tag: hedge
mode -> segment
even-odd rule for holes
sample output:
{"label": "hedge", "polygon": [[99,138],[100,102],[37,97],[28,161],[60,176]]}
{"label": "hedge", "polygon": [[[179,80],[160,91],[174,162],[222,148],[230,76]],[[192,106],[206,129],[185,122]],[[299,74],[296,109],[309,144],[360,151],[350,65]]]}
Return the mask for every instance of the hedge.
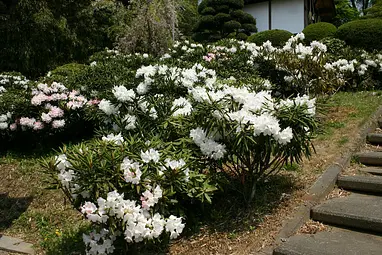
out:
{"label": "hedge", "polygon": [[320,23],[315,23],[307,26],[302,32],[305,34],[305,41],[309,43],[315,40],[318,41],[324,38],[329,37],[334,37],[335,33],[336,33],[337,29],[333,24],[324,22],[318,22]]}
{"label": "hedge", "polygon": [[358,20],[347,23],[339,27],[336,33],[336,37],[340,39],[345,41],[349,45],[355,47],[362,48],[369,51],[376,50],[382,50],[382,19],[366,19],[364,20]]}
{"label": "hedge", "polygon": [[275,46],[280,46],[284,45],[287,40],[294,35],[290,32],[285,30],[273,29],[275,30],[269,30],[256,33],[248,37],[247,41],[250,42],[260,45],[267,41],[268,40]]}

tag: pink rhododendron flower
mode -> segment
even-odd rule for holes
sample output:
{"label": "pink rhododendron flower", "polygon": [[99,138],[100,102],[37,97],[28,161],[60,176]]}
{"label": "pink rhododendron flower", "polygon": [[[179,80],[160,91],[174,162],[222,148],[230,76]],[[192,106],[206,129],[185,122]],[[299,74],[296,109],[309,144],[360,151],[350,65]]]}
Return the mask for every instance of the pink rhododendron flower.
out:
{"label": "pink rhododendron flower", "polygon": [[11,131],[15,131],[17,129],[17,125],[18,124],[14,123],[9,126],[9,127]]}
{"label": "pink rhododendron flower", "polygon": [[36,121],[33,125],[33,129],[36,130],[40,130],[44,128],[44,124],[40,121]]}

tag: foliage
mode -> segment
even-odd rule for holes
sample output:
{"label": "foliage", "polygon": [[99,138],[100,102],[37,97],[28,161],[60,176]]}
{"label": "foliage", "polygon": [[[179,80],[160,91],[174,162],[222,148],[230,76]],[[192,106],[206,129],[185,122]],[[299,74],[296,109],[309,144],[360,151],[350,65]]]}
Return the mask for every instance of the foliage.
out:
{"label": "foliage", "polygon": [[112,1],[100,1],[94,2],[89,0],[75,1],[54,1],[20,0],[6,8],[6,13],[1,16],[0,32],[2,35],[0,39],[0,70],[4,71],[11,70],[17,70],[28,76],[37,77],[59,65],[73,60],[82,61],[95,52],[103,49],[107,46],[111,47],[119,30],[127,21],[128,13],[124,7]]}
{"label": "foliage", "polygon": [[333,18],[332,23],[337,27],[338,27],[346,23],[354,20],[359,18],[360,14],[358,10],[350,5],[349,1],[347,0],[336,0],[335,2],[336,16]]}
{"label": "foliage", "polygon": [[382,18],[382,1],[380,0],[376,0],[374,4],[369,8],[365,10],[365,14],[364,18]]}
{"label": "foliage", "polygon": [[[331,38],[324,39],[327,45],[313,40],[310,45],[303,45],[304,34],[291,37],[282,47],[274,47],[270,41],[261,45],[232,39],[224,39],[208,46],[187,41],[177,42],[164,54],[157,57],[150,54],[125,54],[115,50],[107,50],[94,54],[87,64],[71,64],[57,68],[36,82],[29,81],[17,74],[4,74],[0,81],[0,98],[11,98],[0,102],[0,139],[26,134],[37,139],[44,134],[59,139],[68,134],[67,124],[80,131],[84,123],[90,123],[98,129],[93,140],[72,147],[62,148],[60,155],[45,162],[44,166],[72,203],[91,223],[93,231],[83,237],[88,251],[120,254],[131,248],[143,253],[145,245],[159,245],[179,236],[187,224],[195,224],[195,210],[202,210],[204,203],[213,203],[216,192],[234,192],[243,204],[251,206],[258,188],[270,175],[275,174],[286,164],[297,162],[311,154],[311,141],[316,129],[314,96],[329,95],[363,81],[362,87],[379,85],[371,82],[381,75],[382,55],[358,51],[350,54],[345,51],[335,52],[344,42]],[[13,106],[11,100],[23,92],[20,108]]]}
{"label": "foliage", "polygon": [[128,26],[119,40],[119,49],[126,53],[144,52],[156,55],[163,54],[169,47],[178,34],[177,28],[178,24],[178,19],[176,11],[180,2],[173,0],[155,0],[151,1],[134,1],[131,7],[134,17],[129,26]]}
{"label": "foliage", "polygon": [[360,48],[371,51],[376,50],[382,50],[382,19],[365,19],[363,20],[359,20],[350,22],[343,25],[339,27],[335,37],[345,41],[348,45]]}
{"label": "foliage", "polygon": [[198,15],[199,15],[197,10],[198,4],[198,0],[182,0],[179,5],[178,8],[178,23],[179,31],[181,35],[189,37],[192,36],[192,33],[198,21]]}
{"label": "foliage", "polygon": [[[44,166],[53,176],[72,202],[94,226],[95,233],[106,233],[99,239],[94,239],[94,234],[84,235],[84,241],[87,246],[88,251],[97,251],[102,254],[114,253],[119,254],[126,252],[126,244],[128,243],[129,250],[144,240],[149,243],[159,244],[178,237],[185,226],[183,218],[174,215],[185,215],[184,207],[191,203],[195,206],[206,198],[210,201],[210,195],[216,189],[208,183],[207,177],[191,169],[201,168],[194,159],[188,157],[189,150],[185,147],[178,151],[172,151],[173,145],[164,143],[156,139],[149,142],[131,136],[124,142],[120,140],[97,140],[76,146],[67,151],[64,147],[61,155],[45,162]],[[145,150],[148,153],[157,152],[156,157],[149,158],[150,154],[144,154]]]}
{"label": "foliage", "polygon": [[198,11],[201,16],[195,30],[193,38],[196,41],[216,41],[228,37],[243,40],[253,32],[257,32],[256,24],[256,20],[249,14],[243,11],[244,4],[243,0],[203,0],[198,8]]}
{"label": "foliage", "polygon": [[337,29],[333,24],[324,22],[321,22],[317,23],[311,24],[304,28],[303,32],[305,36],[305,40],[309,43],[315,40],[320,40],[326,37],[334,37],[335,32],[336,34]]}
{"label": "foliage", "polygon": [[376,2],[376,0],[350,0],[351,3],[353,8],[357,9],[364,14],[365,14],[365,12],[370,6]]}
{"label": "foliage", "polygon": [[290,32],[285,30],[273,29],[274,30],[269,30],[256,33],[248,37],[247,41],[250,42],[255,43],[258,45],[260,45],[269,40],[274,46],[280,46],[284,45],[289,38],[293,36],[294,35]]}
{"label": "foliage", "polygon": [[321,39],[320,42],[327,46],[327,52],[331,54],[338,54],[342,51],[346,44],[345,42],[339,39],[331,37],[328,37]]}

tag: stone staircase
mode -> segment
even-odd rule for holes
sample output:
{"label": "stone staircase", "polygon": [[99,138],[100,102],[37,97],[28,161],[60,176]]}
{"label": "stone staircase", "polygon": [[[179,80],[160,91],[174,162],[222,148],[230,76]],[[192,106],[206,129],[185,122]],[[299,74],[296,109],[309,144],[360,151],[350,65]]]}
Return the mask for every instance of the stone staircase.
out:
{"label": "stone staircase", "polygon": [[[359,170],[360,175],[352,176],[339,176],[337,182],[337,187],[351,192],[349,196],[335,198],[327,200],[312,208],[310,217],[314,220],[321,222],[330,226],[329,230],[316,233],[317,234],[297,234],[287,239],[279,246],[273,250],[273,255],[372,255],[382,255],[382,150],[376,146],[374,151],[359,153],[355,155],[359,162],[367,166]],[[369,144],[378,145],[382,145],[382,133],[371,133],[367,135],[367,140]],[[382,121],[380,121],[378,126],[382,127]]]}

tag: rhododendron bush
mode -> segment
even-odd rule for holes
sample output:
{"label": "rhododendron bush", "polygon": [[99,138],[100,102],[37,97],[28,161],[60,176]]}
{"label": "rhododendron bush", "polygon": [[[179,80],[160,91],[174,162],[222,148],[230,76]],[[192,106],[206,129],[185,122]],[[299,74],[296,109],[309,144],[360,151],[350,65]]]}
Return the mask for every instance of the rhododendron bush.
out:
{"label": "rhododendron bush", "polygon": [[[234,191],[245,205],[252,205],[259,184],[291,162],[298,162],[311,155],[311,142],[316,130],[316,98],[346,88],[354,79],[380,71],[382,62],[380,55],[368,54],[357,60],[333,59],[327,56],[325,44],[313,41],[309,46],[302,45],[303,34],[292,37],[282,48],[273,47],[268,41],[261,45],[233,40],[225,40],[212,45],[195,44],[187,41],[177,43],[163,56],[156,58],[147,54],[135,54],[125,55],[116,50],[108,50],[94,56],[89,65],[69,77],[70,72],[52,72],[38,82],[26,81],[22,78],[12,78],[12,84],[20,83],[16,89],[24,94],[23,103],[27,111],[2,103],[0,110],[0,133],[4,136],[17,132],[48,133],[54,135],[65,132],[68,124],[81,129],[81,122],[92,123],[98,134],[91,140],[74,146],[62,148],[60,154],[44,162],[44,167],[73,204],[92,225],[93,231],[83,236],[88,254],[120,254],[129,250],[143,251],[147,244],[161,244],[178,237],[191,221],[191,214],[205,203],[214,203],[213,196],[216,192]],[[10,85],[0,85],[0,98],[13,90]],[[11,84],[8,76],[5,81],[1,84]]]}
{"label": "rhododendron bush", "polygon": [[[186,204],[210,203],[214,192],[220,187],[224,190],[232,189],[240,191],[239,195],[247,205],[254,199],[257,183],[279,170],[287,162],[301,160],[303,156],[310,156],[310,140],[315,128],[315,100],[305,96],[282,100],[273,97],[266,87],[270,87],[269,81],[258,79],[256,84],[243,84],[235,79],[220,79],[215,70],[209,69],[198,63],[188,67],[180,67],[163,64],[143,66],[136,70],[134,83],[116,85],[96,104],[87,106],[94,116],[101,135],[97,140],[67,149],[63,149],[62,154],[44,164],[74,204],[95,227],[94,233],[84,238],[89,254],[110,253],[125,247],[120,243],[144,243],[175,238],[182,232],[190,209]],[[231,187],[222,184],[231,183]]]}
{"label": "rhododendron bush", "polygon": [[75,126],[75,129],[84,129],[78,127],[83,124],[84,106],[93,102],[89,101],[76,90],[70,90],[60,83],[54,82],[48,84],[46,83],[32,82],[19,75],[2,75],[0,78],[2,83],[0,95],[0,135],[5,141],[11,138],[26,137],[31,133],[35,134],[28,139],[33,143],[43,136],[54,136]]}

